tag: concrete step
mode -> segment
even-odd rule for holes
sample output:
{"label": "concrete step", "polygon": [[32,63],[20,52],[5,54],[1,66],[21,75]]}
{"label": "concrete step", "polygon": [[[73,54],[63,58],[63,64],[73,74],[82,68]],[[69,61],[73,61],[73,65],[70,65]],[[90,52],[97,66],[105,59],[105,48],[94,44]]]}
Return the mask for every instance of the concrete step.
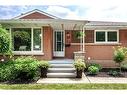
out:
{"label": "concrete step", "polygon": [[50,73],[73,73],[77,70],[74,68],[49,68],[48,71]]}
{"label": "concrete step", "polygon": [[76,74],[74,73],[47,73],[47,77],[50,78],[75,78],[76,76]]}
{"label": "concrete step", "polygon": [[51,68],[73,68],[74,67],[73,64],[51,64]]}
{"label": "concrete step", "polygon": [[66,64],[70,64],[74,63],[74,60],[70,59],[61,59],[63,60],[55,59],[57,60],[52,60],[48,62],[51,64],[64,64],[62,63]]}

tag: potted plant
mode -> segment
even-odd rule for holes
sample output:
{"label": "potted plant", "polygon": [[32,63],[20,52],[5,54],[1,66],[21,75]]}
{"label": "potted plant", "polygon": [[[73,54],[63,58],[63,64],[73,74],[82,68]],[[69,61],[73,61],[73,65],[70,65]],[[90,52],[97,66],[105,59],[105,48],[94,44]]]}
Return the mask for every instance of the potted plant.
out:
{"label": "potted plant", "polygon": [[43,78],[47,77],[47,73],[48,69],[50,66],[49,62],[47,61],[40,61],[38,65],[41,70],[41,77]]}
{"label": "potted plant", "polygon": [[78,32],[75,32],[75,36],[77,39],[81,39],[83,37],[83,33],[85,37],[85,35],[84,32],[80,31],[76,31]]}
{"label": "potted plant", "polygon": [[82,59],[77,59],[74,63],[74,65],[76,69],[76,75],[77,73],[76,78],[82,78],[82,73],[86,67],[85,62],[84,63]]}

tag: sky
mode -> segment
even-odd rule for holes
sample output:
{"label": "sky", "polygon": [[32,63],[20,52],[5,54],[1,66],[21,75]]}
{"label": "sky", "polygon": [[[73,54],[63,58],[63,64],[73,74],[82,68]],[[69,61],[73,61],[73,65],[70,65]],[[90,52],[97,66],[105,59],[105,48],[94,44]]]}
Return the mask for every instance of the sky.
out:
{"label": "sky", "polygon": [[38,0],[35,1],[37,2],[34,2],[34,0],[31,2],[27,2],[25,1],[30,1],[28,0],[24,1],[27,3],[17,2],[22,0],[6,0],[8,1],[7,3],[3,1],[0,0],[0,19],[8,19],[13,18],[23,13],[36,9],[38,9],[53,15],[59,17],[59,18],[68,19],[75,19],[82,20],[80,19],[86,20],[103,21],[112,21],[123,22],[127,22],[127,5],[126,0],[58,0],[42,0],[39,4]]}

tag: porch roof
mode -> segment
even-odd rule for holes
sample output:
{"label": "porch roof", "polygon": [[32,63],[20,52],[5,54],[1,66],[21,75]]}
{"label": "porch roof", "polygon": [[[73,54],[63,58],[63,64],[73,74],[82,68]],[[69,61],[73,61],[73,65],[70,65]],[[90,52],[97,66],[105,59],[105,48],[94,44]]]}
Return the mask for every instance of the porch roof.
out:
{"label": "porch roof", "polygon": [[37,27],[46,26],[50,26],[54,29],[71,30],[78,30],[82,28],[87,22],[88,24],[88,21],[84,20],[74,20],[60,19],[1,19],[0,21],[0,25],[1,24],[5,27]]}

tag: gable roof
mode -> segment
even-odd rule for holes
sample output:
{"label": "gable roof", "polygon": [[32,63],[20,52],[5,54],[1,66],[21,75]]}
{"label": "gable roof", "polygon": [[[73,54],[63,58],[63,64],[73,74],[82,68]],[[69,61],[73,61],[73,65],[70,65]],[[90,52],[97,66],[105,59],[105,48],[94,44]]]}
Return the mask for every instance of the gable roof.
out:
{"label": "gable roof", "polygon": [[[46,17],[52,19],[61,19],[57,17],[52,15],[40,10],[36,9],[33,10],[28,12],[27,12],[18,16],[12,19],[22,19],[22,18],[30,16],[31,14],[38,13],[38,14]],[[39,19],[40,19],[40,18],[39,17]],[[42,19],[43,19],[43,18],[42,17]]]}

